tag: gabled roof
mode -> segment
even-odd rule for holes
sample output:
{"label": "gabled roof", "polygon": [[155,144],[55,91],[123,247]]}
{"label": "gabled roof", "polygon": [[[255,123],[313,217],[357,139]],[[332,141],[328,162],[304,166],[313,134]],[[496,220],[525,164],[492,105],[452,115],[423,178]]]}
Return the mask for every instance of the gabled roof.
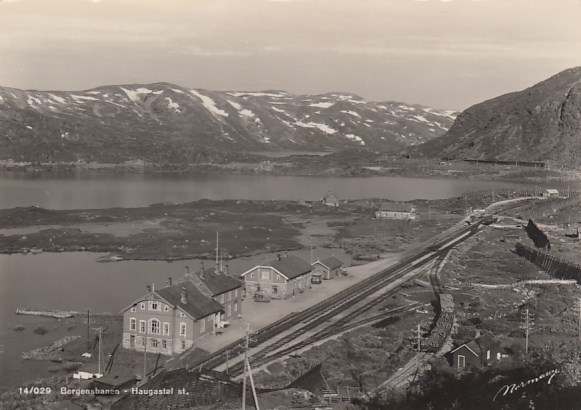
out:
{"label": "gabled roof", "polygon": [[488,332],[486,332],[481,336],[474,341],[479,345],[482,350],[483,351],[490,350],[493,348],[498,348],[501,344],[501,343],[492,333]]}
{"label": "gabled roof", "polygon": [[241,277],[245,276],[246,274],[259,267],[272,268],[274,269],[282,275],[288,280],[290,280],[303,275],[312,271],[312,266],[301,258],[294,255],[289,255],[275,259],[274,259],[262,265],[258,265],[241,274]]}
{"label": "gabled roof", "polygon": [[556,189],[546,189],[545,192],[548,193],[554,194],[558,194],[560,192]]}
{"label": "gabled roof", "polygon": [[[204,295],[190,282],[187,281],[173,286],[163,288],[155,291],[156,293],[174,307],[179,308],[196,320],[203,318],[211,314],[224,310],[221,304]],[[186,292],[187,300],[186,304],[181,303],[182,288],[184,288]]]}
{"label": "gabled roof", "polygon": [[281,273],[289,279],[293,279],[300,276],[312,271],[312,267],[309,263],[298,257],[294,255],[288,255],[279,259],[275,259],[270,261],[268,265],[272,267]]}
{"label": "gabled roof", "polygon": [[413,212],[411,211],[416,207],[412,204],[407,203],[403,202],[394,202],[392,203],[382,203],[379,208],[379,211],[401,212]]}
{"label": "gabled roof", "polygon": [[450,352],[450,353],[454,353],[462,348],[466,348],[470,351],[477,357],[479,357],[479,354],[480,348],[476,342],[472,340],[472,341],[463,344],[458,347]]}
{"label": "gabled roof", "polygon": [[313,265],[319,263],[329,269],[334,269],[342,267],[344,264],[342,261],[334,256],[321,260],[317,260]]}
{"label": "gabled roof", "polygon": [[203,269],[203,277],[200,271],[193,272],[206,286],[211,292],[214,297],[223,293],[239,288],[243,286],[242,282],[219,270],[214,267],[210,268]]}

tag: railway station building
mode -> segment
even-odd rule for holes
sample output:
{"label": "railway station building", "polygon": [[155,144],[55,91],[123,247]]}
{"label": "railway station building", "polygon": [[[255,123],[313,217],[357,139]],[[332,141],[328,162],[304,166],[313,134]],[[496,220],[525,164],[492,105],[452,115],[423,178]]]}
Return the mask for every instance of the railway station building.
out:
{"label": "railway station building", "polygon": [[122,310],[123,316],[123,336],[122,345],[125,349],[170,355],[182,352],[191,348],[196,340],[206,334],[214,332],[219,325],[224,312],[222,305],[204,294],[191,282],[187,281],[170,286],[157,290],[153,289]]}
{"label": "railway station building", "polygon": [[342,273],[342,269],[344,264],[341,260],[334,256],[321,260],[318,260],[312,264],[313,270],[312,272],[313,276],[320,275],[324,279],[328,280],[334,278],[338,276]]}
{"label": "railway station building", "polygon": [[298,256],[286,255],[279,255],[274,259],[262,265],[255,266],[240,275],[244,279],[246,292],[249,295],[262,294],[274,299],[284,299],[296,295],[305,291],[311,287],[312,266]]}

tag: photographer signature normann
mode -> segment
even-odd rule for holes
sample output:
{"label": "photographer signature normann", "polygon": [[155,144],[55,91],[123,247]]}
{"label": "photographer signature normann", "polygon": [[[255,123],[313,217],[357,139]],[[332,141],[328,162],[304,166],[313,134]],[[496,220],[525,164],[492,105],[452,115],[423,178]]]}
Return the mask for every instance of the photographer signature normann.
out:
{"label": "photographer signature normann", "polygon": [[502,397],[513,393],[527,386],[536,383],[548,378],[546,383],[550,385],[553,378],[556,374],[560,373],[560,371],[556,369],[553,369],[542,374],[534,378],[518,383],[509,384],[502,386],[494,396],[493,401],[502,393]]}

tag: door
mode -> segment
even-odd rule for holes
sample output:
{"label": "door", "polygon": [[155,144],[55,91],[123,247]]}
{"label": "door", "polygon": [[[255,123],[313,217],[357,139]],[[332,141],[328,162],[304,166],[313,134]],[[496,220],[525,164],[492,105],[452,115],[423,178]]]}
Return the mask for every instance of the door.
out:
{"label": "door", "polygon": [[133,348],[135,347],[135,337],[134,335],[130,335],[130,347]]}

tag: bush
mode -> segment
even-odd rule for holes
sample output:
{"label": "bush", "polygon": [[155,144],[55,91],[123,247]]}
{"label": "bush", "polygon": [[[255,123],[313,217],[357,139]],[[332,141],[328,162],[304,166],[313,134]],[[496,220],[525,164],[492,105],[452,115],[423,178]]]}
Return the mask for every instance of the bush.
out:
{"label": "bush", "polygon": [[38,326],[33,332],[38,335],[44,335],[48,333],[48,330],[45,328],[41,326]]}

